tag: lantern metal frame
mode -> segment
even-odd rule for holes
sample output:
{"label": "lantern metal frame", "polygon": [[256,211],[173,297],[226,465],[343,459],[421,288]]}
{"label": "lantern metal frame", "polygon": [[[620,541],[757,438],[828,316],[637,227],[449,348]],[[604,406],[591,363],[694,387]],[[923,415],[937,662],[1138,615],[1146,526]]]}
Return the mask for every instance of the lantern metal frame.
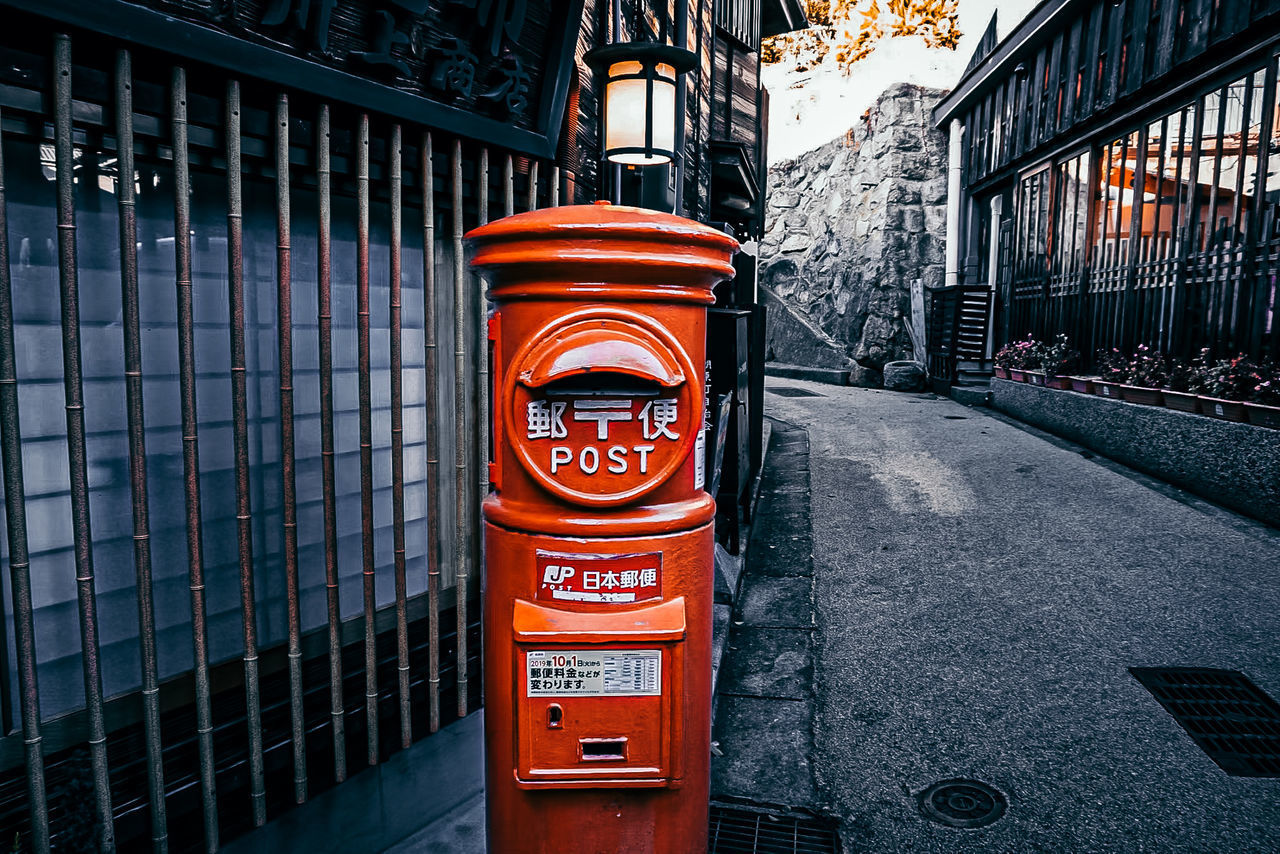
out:
{"label": "lantern metal frame", "polygon": [[[605,127],[603,138],[606,144],[608,139],[608,86],[617,81],[638,79],[645,80],[645,146],[623,146],[605,149],[603,153],[606,160],[617,163],[614,156],[641,154],[647,158],[664,157],[645,164],[626,164],[636,166],[661,165],[675,160],[678,152],[654,146],[654,86],[657,79],[668,80],[665,76],[658,74],[657,65],[664,64],[674,68],[675,77],[670,83],[677,92],[682,74],[692,70],[696,65],[696,55],[688,49],[662,43],[642,41],[616,43],[593,49],[584,56],[584,60],[593,71],[605,73],[605,108],[602,112]],[[641,65],[640,73],[609,75],[609,69],[614,63],[633,62]],[[674,129],[679,118],[673,114],[671,118]]]}

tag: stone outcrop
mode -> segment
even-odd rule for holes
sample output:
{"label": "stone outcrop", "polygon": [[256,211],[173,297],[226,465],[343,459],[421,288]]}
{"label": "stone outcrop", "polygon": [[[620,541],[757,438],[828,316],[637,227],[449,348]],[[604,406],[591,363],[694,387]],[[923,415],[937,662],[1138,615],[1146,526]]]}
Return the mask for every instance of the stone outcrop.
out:
{"label": "stone outcrop", "polygon": [[905,83],[890,86],[847,135],[770,169],[766,233],[759,250],[761,295],[769,306],[768,354],[775,361],[819,367],[852,368],[851,378],[856,384],[878,386],[886,362],[916,358],[909,336],[911,280],[921,278],[926,288],[943,285],[944,272],[947,145],[945,135],[931,127],[931,109],[945,93]]}

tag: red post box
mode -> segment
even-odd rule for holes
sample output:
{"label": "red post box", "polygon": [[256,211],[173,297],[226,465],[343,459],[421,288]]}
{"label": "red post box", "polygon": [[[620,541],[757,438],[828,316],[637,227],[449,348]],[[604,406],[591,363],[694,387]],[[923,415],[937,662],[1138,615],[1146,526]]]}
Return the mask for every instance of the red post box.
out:
{"label": "red post box", "polygon": [[736,240],[713,229],[675,216],[603,204],[548,209],[509,217],[470,232],[474,267],[486,273],[497,309],[490,322],[493,380],[493,493],[484,503],[487,849],[495,854],[589,852],[706,852],[710,739],[714,500],[704,490],[705,326],[714,283],[732,276]]}

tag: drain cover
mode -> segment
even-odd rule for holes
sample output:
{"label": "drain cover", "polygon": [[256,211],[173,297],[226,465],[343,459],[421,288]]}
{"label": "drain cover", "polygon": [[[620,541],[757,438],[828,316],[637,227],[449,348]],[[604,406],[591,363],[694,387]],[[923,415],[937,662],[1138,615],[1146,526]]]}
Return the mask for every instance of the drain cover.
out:
{"label": "drain cover", "polygon": [[992,824],[1003,816],[1007,805],[1004,795],[992,787],[980,781],[968,779],[954,779],[937,782],[919,794],[920,809],[925,816],[944,825],[961,828],[976,828]]}
{"label": "drain cover", "polygon": [[813,816],[762,810],[738,808],[713,803],[711,807],[708,854],[839,854],[840,849],[834,823]]}
{"label": "drain cover", "polygon": [[779,386],[766,389],[771,393],[786,397],[825,397],[825,395],[800,388],[795,387]]}
{"label": "drain cover", "polygon": [[1247,777],[1280,777],[1280,705],[1239,671],[1205,668],[1174,667],[1168,668],[1134,668],[1129,671],[1176,720],[1209,757],[1229,775]]}

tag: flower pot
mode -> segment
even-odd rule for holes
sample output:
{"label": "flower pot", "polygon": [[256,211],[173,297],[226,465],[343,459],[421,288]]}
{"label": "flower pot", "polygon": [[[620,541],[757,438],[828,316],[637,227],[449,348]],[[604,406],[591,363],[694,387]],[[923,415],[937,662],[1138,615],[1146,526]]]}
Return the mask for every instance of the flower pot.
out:
{"label": "flower pot", "polygon": [[1254,425],[1276,429],[1280,429],[1280,406],[1267,405],[1251,402],[1244,403],[1249,423]]}
{"label": "flower pot", "polygon": [[1099,379],[1093,381],[1095,395],[1118,400],[1122,399],[1120,388],[1120,384]]}
{"label": "flower pot", "polygon": [[1194,413],[1199,412],[1199,398],[1194,393],[1173,391],[1165,389],[1163,393],[1165,407],[1178,411]]}
{"label": "flower pot", "polygon": [[1199,396],[1200,410],[1205,414],[1217,418],[1230,421],[1243,422],[1247,421],[1247,415],[1244,402],[1234,401],[1204,396]]}
{"label": "flower pot", "polygon": [[993,369],[994,377],[1002,379],[1009,379],[1009,371],[1007,368],[999,366],[994,366]]}
{"label": "flower pot", "polygon": [[1045,385],[1049,388],[1064,390],[1070,390],[1072,387],[1071,378],[1065,376],[1054,375],[1045,377]]}
{"label": "flower pot", "polygon": [[1026,380],[1029,384],[1044,387],[1046,380],[1044,372],[1033,371],[1026,371]]}
{"label": "flower pot", "polygon": [[1095,379],[1087,377],[1074,377],[1069,377],[1071,387],[1074,391],[1086,394],[1094,394],[1094,390]]}
{"label": "flower pot", "polygon": [[1009,369],[1009,378],[1016,382],[1026,382],[1026,372],[1018,369]]}
{"label": "flower pot", "polygon": [[1161,390],[1157,389],[1128,385],[1119,386],[1125,401],[1148,406],[1160,406],[1164,402]]}

